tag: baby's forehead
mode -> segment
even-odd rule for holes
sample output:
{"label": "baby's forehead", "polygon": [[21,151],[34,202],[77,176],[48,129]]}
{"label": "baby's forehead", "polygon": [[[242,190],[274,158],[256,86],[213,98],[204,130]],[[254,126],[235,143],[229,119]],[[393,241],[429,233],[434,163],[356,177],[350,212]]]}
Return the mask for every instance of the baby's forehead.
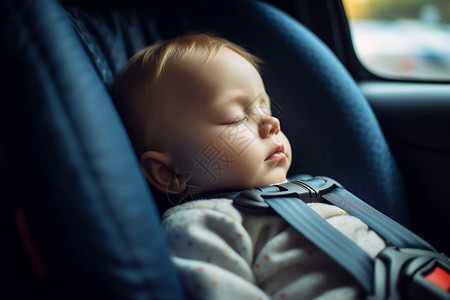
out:
{"label": "baby's forehead", "polygon": [[214,76],[207,67],[209,61],[187,61],[173,66],[164,71],[164,75],[154,83],[153,87],[160,90],[165,90],[167,94],[180,94],[179,96],[184,97],[191,96],[197,93],[206,92],[214,86],[212,78]]}
{"label": "baby's forehead", "polygon": [[186,114],[189,114],[192,109],[199,109],[205,107],[213,101],[207,101],[210,99],[211,89],[212,85],[196,77],[192,70],[187,72],[183,69],[174,69],[174,71],[166,74],[168,76],[165,76],[153,84],[152,92],[150,97],[157,101],[151,101],[153,105],[159,105],[157,109],[158,113],[166,115],[167,119],[172,120]]}
{"label": "baby's forehead", "polygon": [[222,48],[216,53],[212,53],[208,56],[189,59],[179,62],[174,62],[164,70],[163,75],[154,84],[155,90],[160,90],[159,98],[164,98],[165,104],[175,104],[180,105],[172,109],[183,109],[183,107],[195,107],[214,104],[216,100],[221,99],[219,94],[228,93],[229,89],[235,89],[240,84],[239,80],[239,76],[242,70],[242,65],[246,65],[244,72],[249,69],[253,69],[247,78],[256,78],[256,81],[261,80],[258,72],[247,59],[234,51],[227,48]]}

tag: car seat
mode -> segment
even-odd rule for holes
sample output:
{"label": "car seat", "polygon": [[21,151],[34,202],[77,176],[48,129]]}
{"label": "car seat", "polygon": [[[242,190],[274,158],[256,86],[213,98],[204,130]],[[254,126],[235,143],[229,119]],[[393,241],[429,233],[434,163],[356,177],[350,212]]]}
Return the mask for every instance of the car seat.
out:
{"label": "car seat", "polygon": [[383,135],[371,109],[349,74],[330,50],[311,32],[292,18],[267,3],[252,1],[116,1],[108,2],[9,0],[2,2],[2,38],[1,141],[0,156],[1,166],[2,220],[6,233],[4,241],[9,278],[5,292],[13,292],[17,295],[35,295],[40,292],[51,296],[150,299],[183,299],[183,292],[176,271],[170,260],[170,251],[160,226],[160,218],[150,190],[145,181],[121,121],[108,92],[121,69],[136,51],[154,42],[189,32],[213,32],[244,47],[264,61],[262,75],[273,102],[273,108],[293,146],[293,164],[289,174],[306,173],[333,177],[362,199],[404,224],[408,219],[401,178]]}

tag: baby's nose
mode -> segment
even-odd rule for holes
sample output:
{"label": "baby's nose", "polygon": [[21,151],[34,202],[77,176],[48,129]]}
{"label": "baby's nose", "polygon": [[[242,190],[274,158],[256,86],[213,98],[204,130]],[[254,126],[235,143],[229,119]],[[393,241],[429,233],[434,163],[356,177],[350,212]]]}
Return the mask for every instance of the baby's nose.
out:
{"label": "baby's nose", "polygon": [[259,133],[262,138],[266,138],[272,134],[277,135],[280,131],[280,121],[275,117],[265,115],[261,115],[260,118],[261,118],[259,124]]}

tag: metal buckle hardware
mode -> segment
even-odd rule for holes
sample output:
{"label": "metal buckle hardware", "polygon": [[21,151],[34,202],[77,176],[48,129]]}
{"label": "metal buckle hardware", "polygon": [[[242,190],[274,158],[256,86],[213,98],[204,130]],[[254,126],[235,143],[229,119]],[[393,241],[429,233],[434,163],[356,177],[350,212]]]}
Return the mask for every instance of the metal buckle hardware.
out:
{"label": "metal buckle hardware", "polygon": [[272,186],[278,188],[278,191],[264,191],[266,188],[254,188],[243,191],[233,200],[233,205],[243,211],[256,214],[276,214],[263,199],[279,197],[295,197],[300,199],[307,203],[320,201],[322,195],[327,193],[337,187],[343,187],[338,182],[330,178],[321,176],[322,177],[315,177],[309,180],[295,180]]}

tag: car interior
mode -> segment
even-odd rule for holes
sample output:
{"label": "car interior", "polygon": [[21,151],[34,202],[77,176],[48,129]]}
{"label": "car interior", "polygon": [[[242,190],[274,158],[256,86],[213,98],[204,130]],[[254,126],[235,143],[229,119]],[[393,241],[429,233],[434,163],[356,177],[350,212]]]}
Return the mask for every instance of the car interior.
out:
{"label": "car interior", "polygon": [[6,279],[1,294],[20,298],[80,298],[185,299],[182,286],[170,258],[170,250],[160,225],[161,208],[155,202],[110,95],[112,85],[130,57],[145,46],[190,32],[211,32],[241,45],[263,61],[261,73],[272,101],[274,115],[280,119],[284,131],[290,139],[295,157],[288,175],[303,174],[324,175],[335,179],[360,198],[421,236],[441,252],[450,253],[450,241],[448,237],[450,205],[450,80],[389,79],[373,74],[362,65],[355,54],[345,10],[340,0],[226,1],[201,1],[115,0],[111,1],[57,0],[8,0],[1,3],[0,171],[2,247]]}

